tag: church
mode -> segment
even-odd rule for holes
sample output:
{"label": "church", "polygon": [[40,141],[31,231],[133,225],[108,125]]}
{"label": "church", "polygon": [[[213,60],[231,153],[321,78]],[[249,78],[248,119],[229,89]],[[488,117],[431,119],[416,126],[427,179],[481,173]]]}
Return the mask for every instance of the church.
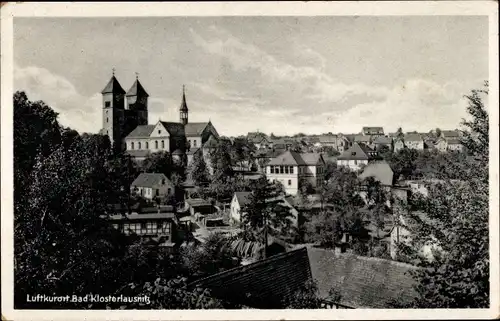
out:
{"label": "church", "polygon": [[148,124],[148,99],[149,95],[140,82],[137,75],[134,83],[126,93],[113,73],[111,79],[102,91],[103,101],[103,124],[100,133],[109,137],[115,151],[120,152],[125,151],[137,161],[142,161],[151,153],[166,151],[170,153],[174,159],[183,160],[187,158],[188,165],[193,155],[207,143],[212,144],[213,140],[218,140],[219,135],[211,122],[198,122],[190,123],[188,119],[189,114],[184,87],[182,91],[182,97],[179,112],[180,122],[168,122],[160,120],[155,124]]}

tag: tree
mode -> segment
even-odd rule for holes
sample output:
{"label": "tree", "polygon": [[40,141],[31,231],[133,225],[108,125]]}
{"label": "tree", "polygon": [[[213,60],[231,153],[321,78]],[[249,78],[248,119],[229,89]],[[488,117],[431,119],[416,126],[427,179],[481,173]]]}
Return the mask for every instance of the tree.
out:
{"label": "tree", "polygon": [[471,94],[464,96],[468,101],[467,111],[471,117],[469,120],[463,119],[462,124],[466,129],[461,131],[464,138],[461,139],[462,143],[472,155],[476,156],[476,157],[488,159],[489,145],[489,120],[488,113],[483,100],[484,95],[488,95],[489,86],[488,81],[485,80],[484,89],[478,90],[472,90]]}
{"label": "tree", "polygon": [[399,127],[396,132],[396,137],[400,139],[404,138],[404,133],[401,127]]}
{"label": "tree", "polygon": [[172,159],[170,153],[164,151],[160,151],[162,152],[157,152],[150,154],[146,157],[142,163],[142,171],[148,173],[161,173],[165,174],[170,179],[172,173],[173,168]]}
{"label": "tree", "polygon": [[393,171],[396,178],[411,179],[415,175],[416,165],[416,161],[418,157],[419,153],[418,151],[414,149],[405,148],[400,150],[392,155],[387,159]]}
{"label": "tree", "polygon": [[441,137],[442,133],[441,129],[440,128],[436,128],[435,130],[435,134],[437,138]]}
{"label": "tree", "polygon": [[[459,181],[447,180],[430,188],[428,197],[416,196],[412,199],[410,204],[403,204],[400,211],[406,229],[410,230],[410,238],[398,246],[398,250],[423,268],[412,272],[417,284],[416,289],[419,295],[413,306],[423,308],[485,308],[489,306],[489,195],[488,180],[489,176],[487,155],[488,133],[487,115],[482,102],[474,93],[469,98],[468,111],[472,119],[467,122],[469,130],[465,131],[464,140],[469,142],[472,151],[477,157],[473,160],[466,160],[466,165]],[[425,255],[420,251],[425,245],[433,247],[431,255]],[[420,210],[420,215],[415,209]]]}
{"label": "tree", "polygon": [[252,187],[252,193],[249,198],[249,202],[245,207],[242,217],[242,223],[244,227],[244,234],[243,238],[247,241],[254,241],[266,245],[268,242],[268,235],[276,237],[286,235],[290,232],[291,224],[291,215],[290,210],[287,206],[283,204],[283,199],[276,187],[273,183],[267,181],[267,177],[262,177],[255,181]]}
{"label": "tree", "polygon": [[244,162],[248,165],[253,163],[254,158],[254,154],[256,149],[254,144],[248,141],[248,139],[244,137],[234,139],[231,149],[231,156],[233,164],[239,164],[240,168],[243,167]]}
{"label": "tree", "polygon": [[191,164],[190,171],[191,177],[196,185],[200,186],[209,182],[210,175],[206,164],[202,154],[200,153],[195,153],[193,159],[193,163]]}

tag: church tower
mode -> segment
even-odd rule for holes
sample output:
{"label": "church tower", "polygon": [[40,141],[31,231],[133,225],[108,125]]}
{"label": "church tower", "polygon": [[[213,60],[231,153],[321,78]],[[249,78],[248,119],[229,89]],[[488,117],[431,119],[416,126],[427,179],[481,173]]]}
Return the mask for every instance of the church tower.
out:
{"label": "church tower", "polygon": [[184,125],[186,125],[188,122],[188,108],[186,102],[185,92],[185,88],[183,84],[183,89],[182,100],[180,108],[180,122]]}
{"label": "church tower", "polygon": [[114,70],[111,78],[101,93],[103,98],[103,118],[102,133],[108,136],[114,149],[118,151],[121,147],[123,137],[122,128],[124,113],[124,102],[125,92],[114,75]]}
{"label": "church tower", "polygon": [[138,78],[138,74],[136,74],[136,79],[134,83],[127,93],[126,96],[128,109],[132,112],[136,118],[137,123],[134,127],[138,125],[148,125],[148,98],[149,96],[140,82]]}

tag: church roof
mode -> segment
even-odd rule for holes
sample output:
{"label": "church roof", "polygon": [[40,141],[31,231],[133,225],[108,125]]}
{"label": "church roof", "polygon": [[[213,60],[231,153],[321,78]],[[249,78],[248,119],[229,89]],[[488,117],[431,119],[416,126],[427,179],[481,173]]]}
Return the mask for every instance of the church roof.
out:
{"label": "church roof", "polygon": [[155,125],[138,125],[129,135],[128,134],[126,138],[140,138],[149,137],[153,131],[155,127]]}
{"label": "church roof", "polygon": [[186,104],[185,90],[183,85],[183,92],[181,105],[180,107],[180,111],[186,112],[188,111],[187,102]]}
{"label": "church roof", "polygon": [[132,86],[127,93],[126,96],[142,96],[149,97],[148,93],[147,93],[137,78],[136,80]]}
{"label": "church roof", "polygon": [[202,122],[198,123],[187,123],[185,126],[185,133],[187,137],[197,136],[201,136],[202,133],[209,123],[207,122]]}
{"label": "church roof", "polygon": [[113,75],[106,86],[102,91],[101,93],[103,94],[110,93],[121,94],[125,94],[125,92],[114,75]]}
{"label": "church roof", "polygon": [[185,131],[184,126],[182,123],[171,122],[167,122],[161,121],[162,124],[167,130],[171,136],[183,136],[185,135]]}

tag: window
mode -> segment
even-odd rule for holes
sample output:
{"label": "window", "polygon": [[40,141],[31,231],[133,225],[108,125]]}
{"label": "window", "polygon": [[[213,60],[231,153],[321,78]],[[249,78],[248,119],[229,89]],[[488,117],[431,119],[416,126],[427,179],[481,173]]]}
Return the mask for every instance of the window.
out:
{"label": "window", "polygon": [[162,185],[165,185],[166,180],[164,179],[162,179]]}
{"label": "window", "polygon": [[285,174],[288,174],[289,172],[289,166],[285,166],[284,170],[285,168]]}
{"label": "window", "polygon": [[155,190],[156,194],[155,192],[156,196],[159,196],[159,189],[157,189]]}
{"label": "window", "polygon": [[358,164],[357,160],[354,160],[354,164],[357,165]]}
{"label": "window", "polygon": [[109,121],[109,118],[107,116],[106,118],[106,123],[110,122]]}
{"label": "window", "polygon": [[110,107],[111,106],[111,102],[110,101],[106,101],[105,103],[105,107]]}
{"label": "window", "polygon": [[141,230],[143,230],[147,229],[147,224],[145,223],[141,223]]}
{"label": "window", "polygon": [[158,130],[158,134],[161,134],[161,130]]}
{"label": "window", "polygon": [[290,180],[288,180],[288,186],[291,186],[292,185],[292,181]]}
{"label": "window", "polygon": [[270,173],[273,174],[274,174],[274,166],[270,166]]}
{"label": "window", "polygon": [[356,155],[356,152],[351,152],[351,155],[354,156]]}
{"label": "window", "polygon": [[134,142],[131,142],[131,148],[133,151],[134,147]]}
{"label": "window", "polygon": [[158,141],[155,141],[155,149],[158,149]]}
{"label": "window", "polygon": [[141,142],[138,142],[138,148],[140,151],[141,147]]}
{"label": "window", "polygon": [[161,143],[162,150],[163,149],[165,148],[164,140],[162,140]]}
{"label": "window", "polygon": [[292,165],[290,168],[290,174],[294,174],[294,168]]}
{"label": "window", "polygon": [[149,143],[147,142],[144,144],[146,145],[146,149],[149,149]]}
{"label": "window", "polygon": [[171,188],[168,188],[168,189],[167,193],[170,194],[171,194]]}
{"label": "window", "polygon": [[189,146],[191,146],[191,140],[188,140]]}
{"label": "window", "polygon": [[284,169],[283,166],[280,166],[280,174],[283,174],[284,173]]}
{"label": "window", "polygon": [[197,145],[197,140],[193,140],[193,147],[196,147]]}

